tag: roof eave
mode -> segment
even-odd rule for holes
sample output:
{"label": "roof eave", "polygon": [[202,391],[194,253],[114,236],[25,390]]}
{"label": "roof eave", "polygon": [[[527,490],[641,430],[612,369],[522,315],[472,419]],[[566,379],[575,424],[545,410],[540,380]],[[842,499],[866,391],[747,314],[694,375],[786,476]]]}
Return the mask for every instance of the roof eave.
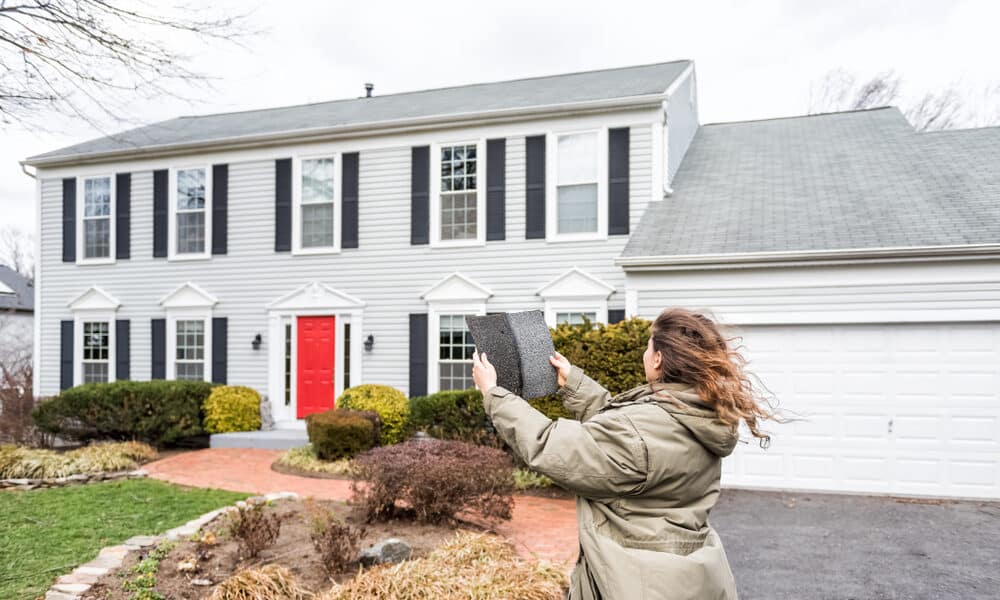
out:
{"label": "roof eave", "polygon": [[273,145],[290,142],[313,142],[355,136],[360,133],[385,135],[418,131],[435,128],[443,124],[454,125],[474,125],[505,121],[518,121],[555,115],[566,116],[631,109],[658,108],[665,97],[663,93],[627,97],[497,110],[440,115],[287,131],[269,134],[229,137],[175,144],[169,144],[91,153],[84,153],[46,158],[42,155],[26,158],[20,164],[41,168],[49,168],[108,162],[118,159],[135,159],[168,156],[198,151],[231,150]]}
{"label": "roof eave", "polygon": [[630,272],[649,271],[779,267],[863,263],[896,262],[924,262],[963,259],[1000,259],[1000,244],[973,244],[968,245],[871,248],[832,250],[685,255],[649,256],[623,256],[615,259],[615,264]]}

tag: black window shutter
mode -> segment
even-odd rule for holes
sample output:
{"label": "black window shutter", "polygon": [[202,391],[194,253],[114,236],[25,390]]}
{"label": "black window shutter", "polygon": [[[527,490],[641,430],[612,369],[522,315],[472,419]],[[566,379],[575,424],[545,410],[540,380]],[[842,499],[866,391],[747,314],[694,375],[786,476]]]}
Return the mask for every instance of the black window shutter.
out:
{"label": "black window shutter", "polygon": [[75,262],[76,258],[76,178],[66,178],[62,180],[62,262]]}
{"label": "black window shutter", "polygon": [[608,198],[609,202],[608,225],[608,234],[613,235],[628,235],[629,228],[629,127],[609,129],[609,167]]}
{"label": "black window shutter", "polygon": [[167,256],[168,238],[168,184],[169,170],[158,170],[153,172],[153,257],[160,258]]}
{"label": "black window shutter", "polygon": [[430,150],[429,146],[412,147],[411,158],[411,245],[424,245],[429,243],[430,223]]}
{"label": "black window shutter", "polygon": [[618,323],[625,320],[625,309],[608,309],[608,324],[613,324]]}
{"label": "black window shutter", "polygon": [[212,255],[227,255],[228,211],[228,164],[218,164],[212,166]]}
{"label": "black window shutter", "polygon": [[212,318],[212,365],[211,382],[222,384],[227,384],[227,350],[228,346],[227,341],[228,319],[224,317]]}
{"label": "black window shutter", "polygon": [[505,171],[506,163],[505,159],[506,141],[505,138],[487,140],[486,152],[487,156],[486,189],[486,207],[487,223],[486,240],[492,241],[505,239],[505,190],[506,184]]}
{"label": "black window shutter", "polygon": [[526,137],[526,230],[525,235],[527,239],[544,239],[546,235],[546,213],[545,209],[546,197],[546,139],[544,135]]}
{"label": "black window shutter", "polygon": [[342,185],[341,248],[358,248],[359,174],[359,154],[355,152],[342,154]]}
{"label": "black window shutter", "polygon": [[116,342],[115,348],[116,356],[116,380],[130,380],[130,321],[126,319],[120,320],[115,321],[116,332],[115,330]]}
{"label": "black window shutter", "polygon": [[73,387],[74,369],[74,320],[61,320],[60,325],[60,390],[65,390]]}
{"label": "black window shutter", "polygon": [[409,342],[409,397],[422,396],[427,394],[427,382],[428,360],[427,352],[428,338],[428,314],[409,314],[409,321],[410,337]]}
{"label": "black window shutter", "polygon": [[291,251],[292,225],[292,159],[276,159],[275,168],[275,252],[287,252]]}
{"label": "black window shutter", "polygon": [[151,344],[152,348],[151,357],[151,379],[158,380],[166,379],[166,319],[151,319]]}
{"label": "black window shutter", "polygon": [[131,194],[131,173],[117,173],[116,177],[115,188],[116,197],[115,201],[116,221],[116,259],[130,259],[130,216]]}

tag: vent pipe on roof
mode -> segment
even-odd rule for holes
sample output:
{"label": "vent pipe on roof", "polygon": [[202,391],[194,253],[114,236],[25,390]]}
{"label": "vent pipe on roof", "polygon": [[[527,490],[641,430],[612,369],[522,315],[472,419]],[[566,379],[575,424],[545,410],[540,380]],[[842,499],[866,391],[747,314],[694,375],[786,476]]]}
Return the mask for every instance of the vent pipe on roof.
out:
{"label": "vent pipe on roof", "polygon": [[366,92],[366,97],[372,97],[373,87],[374,89],[374,84],[372,83],[365,83],[364,85]]}

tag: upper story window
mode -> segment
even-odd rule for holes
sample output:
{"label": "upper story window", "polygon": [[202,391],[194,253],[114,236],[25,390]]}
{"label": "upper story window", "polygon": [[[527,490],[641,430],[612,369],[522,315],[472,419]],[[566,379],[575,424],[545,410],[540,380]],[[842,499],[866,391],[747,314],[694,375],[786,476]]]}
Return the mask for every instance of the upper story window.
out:
{"label": "upper story window", "polygon": [[109,381],[110,373],[110,323],[106,321],[84,321],[82,329],[82,383],[105,383]]}
{"label": "upper story window", "polygon": [[172,225],[171,258],[207,258],[209,254],[211,230],[211,182],[210,170],[206,167],[175,168],[172,172],[171,190],[172,196],[170,207]]}
{"label": "upper story window", "polygon": [[605,184],[607,169],[607,130],[558,134],[553,135],[555,156],[549,171],[551,175],[549,212],[555,216],[548,228],[548,239],[592,239],[605,236],[607,232],[607,193]]}
{"label": "upper story window", "polygon": [[82,194],[78,199],[78,205],[82,204],[82,210],[77,211],[81,216],[80,229],[81,233],[80,262],[103,262],[113,260],[114,229],[112,223],[114,210],[113,199],[113,178],[109,176],[83,178],[82,184]]}
{"label": "upper story window", "polygon": [[433,151],[431,169],[433,186],[432,193],[432,242],[436,245],[476,245],[485,243],[485,182],[480,175],[480,163],[485,164],[484,142],[474,142],[437,145]]}
{"label": "upper story window", "polygon": [[336,167],[339,162],[339,155],[325,155],[327,156],[307,157],[296,160],[294,167],[294,217],[293,246],[296,253],[323,253],[340,251],[340,233],[338,229],[340,217],[340,193]]}

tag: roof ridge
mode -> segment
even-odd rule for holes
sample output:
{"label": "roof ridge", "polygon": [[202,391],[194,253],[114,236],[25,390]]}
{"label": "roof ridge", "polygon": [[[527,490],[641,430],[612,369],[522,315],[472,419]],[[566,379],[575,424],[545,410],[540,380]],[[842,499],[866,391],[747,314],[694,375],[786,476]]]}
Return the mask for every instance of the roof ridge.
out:
{"label": "roof ridge", "polygon": [[193,119],[238,114],[243,114],[281,109],[288,109],[361,100],[372,100],[383,98],[442,91],[447,90],[510,83],[605,72],[612,71],[617,71],[692,62],[691,59],[678,59],[678,60],[586,70],[563,73],[556,73],[526,77],[488,81],[397,92],[368,97],[362,96],[351,98],[343,98],[296,104],[211,113],[178,116],[159,123],[177,119]]}
{"label": "roof ridge", "polygon": [[923,136],[924,135],[929,136],[937,134],[962,133],[989,130],[1000,130],[1000,125],[977,126],[944,129],[927,131],[918,131],[917,133]]}
{"label": "roof ridge", "polygon": [[759,119],[748,119],[728,121],[722,121],[711,123],[706,123],[701,126],[704,127],[722,125],[775,121],[797,119],[804,119],[854,113],[871,112],[887,110],[900,110],[895,106],[888,105],[876,107],[838,111],[833,111],[818,113],[772,117],[768,117]]}

